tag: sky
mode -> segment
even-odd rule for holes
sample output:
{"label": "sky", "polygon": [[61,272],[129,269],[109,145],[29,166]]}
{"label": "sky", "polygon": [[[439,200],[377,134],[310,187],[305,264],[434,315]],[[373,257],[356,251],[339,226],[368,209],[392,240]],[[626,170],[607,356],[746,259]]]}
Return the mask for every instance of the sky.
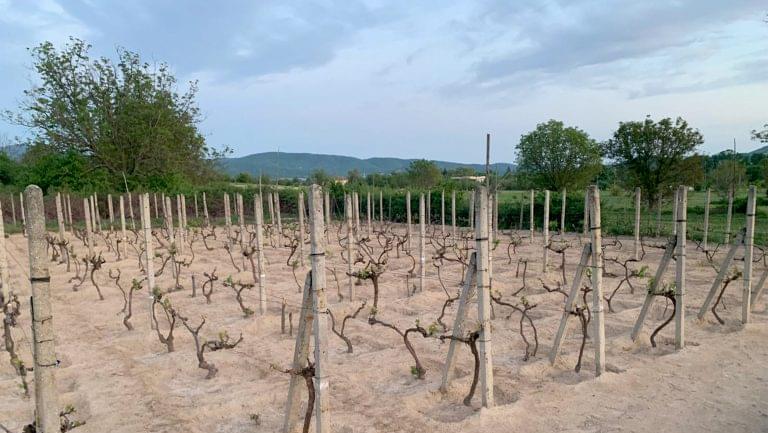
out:
{"label": "sky", "polygon": [[[200,127],[210,146],[232,148],[234,157],[268,151],[328,153],[364,157],[424,158],[472,163],[484,162],[485,133],[492,134],[492,162],[515,162],[515,147],[521,135],[552,118],[580,128],[599,141],[608,139],[621,121],[681,116],[705,136],[700,152],[712,154],[736,145],[740,152],[762,147],[749,136],[768,121],[768,4],[763,0],[678,0],[674,1],[598,0],[548,1],[544,0],[404,1],[367,0],[283,1],[198,1],[0,0],[0,110],[17,108],[22,92],[35,81],[27,49],[47,40],[61,46],[71,35],[93,44],[93,54],[114,58],[118,46],[134,51],[151,63],[167,62],[182,84],[197,79],[199,86],[198,102],[204,117]],[[27,131],[0,121],[0,135],[24,137]]]}

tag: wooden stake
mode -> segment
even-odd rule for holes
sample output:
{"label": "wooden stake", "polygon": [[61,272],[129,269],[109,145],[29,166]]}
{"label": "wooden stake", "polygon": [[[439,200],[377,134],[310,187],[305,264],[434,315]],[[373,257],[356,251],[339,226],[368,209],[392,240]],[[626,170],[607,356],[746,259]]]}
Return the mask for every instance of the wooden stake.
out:
{"label": "wooden stake", "polygon": [[593,302],[592,311],[594,326],[595,362],[596,374],[598,377],[602,374],[605,368],[605,336],[603,302],[602,278],[603,274],[603,252],[601,246],[601,226],[600,203],[600,192],[598,186],[590,186],[589,193],[590,226],[592,250],[592,298]]}
{"label": "wooden stake", "polygon": [[676,213],[677,217],[676,226],[677,237],[676,254],[675,258],[676,262],[676,279],[675,296],[676,300],[675,313],[675,322],[676,326],[675,341],[676,349],[681,349],[685,347],[685,305],[686,277],[686,258],[687,224],[687,187],[681,184],[677,191]]}
{"label": "wooden stake", "polygon": [[60,432],[60,426],[58,400],[55,378],[55,370],[58,364],[54,343],[53,311],[50,290],[50,277],[46,249],[46,239],[45,215],[42,190],[37,185],[30,185],[24,191],[29,219],[28,231],[29,275],[32,294],[31,308],[33,343],[35,398],[36,408],[35,412],[37,431],[45,433]]}
{"label": "wooden stake", "polygon": [[571,285],[571,289],[568,295],[564,308],[559,327],[555,338],[554,343],[549,355],[550,364],[554,365],[560,350],[567,326],[567,322],[573,312],[573,307],[579,292],[584,272],[589,263],[591,252],[591,243],[585,243],[583,247],[580,261],[578,265],[573,279]]}
{"label": "wooden stake", "polygon": [[750,322],[751,306],[751,296],[753,245],[754,235],[756,200],[756,187],[750,184],[748,195],[746,221],[746,233],[744,243],[745,248],[744,257],[744,276],[742,304],[742,323],[746,324]]}
{"label": "wooden stake", "polygon": [[644,302],[632,331],[631,338],[633,341],[637,339],[642,328],[646,317],[655,297],[656,290],[661,281],[675,250],[677,238],[672,237],[667,243],[659,266],[657,269],[654,277],[646,291],[646,296]]}
{"label": "wooden stake", "polygon": [[[311,272],[308,272],[305,280],[302,301],[301,311],[295,343],[294,354],[292,365],[292,371],[298,371],[307,366],[307,361],[309,354],[309,341],[312,333],[314,317],[313,310],[313,302],[312,281]],[[292,374],[290,379],[282,433],[288,433],[292,432],[298,418],[301,404],[302,392],[304,385],[304,378],[300,376]]]}
{"label": "wooden stake", "polygon": [[[323,220],[322,189],[317,185],[312,185],[310,191],[309,209],[310,222],[311,261],[313,304],[313,313],[315,320],[313,324],[314,338],[315,378],[314,376],[316,394],[315,409],[316,433],[330,433],[329,392],[328,353],[328,339],[329,321],[326,291],[325,258],[325,244],[323,234],[325,230]],[[368,197],[370,202],[370,193]]]}
{"label": "wooden stake", "polygon": [[488,190],[483,185],[476,188],[477,208],[475,212],[477,216],[475,236],[477,259],[478,320],[480,327],[478,341],[478,348],[480,363],[480,390],[483,407],[494,407],[493,382],[492,341],[490,299],[490,279],[488,273],[490,259],[489,252],[488,205]]}
{"label": "wooden stake", "polygon": [[[464,338],[464,323],[467,311],[467,306],[472,296],[471,289],[474,283],[477,264],[476,252],[472,252],[470,260],[464,276],[462,290],[459,299],[459,303],[453,325],[452,337],[456,338]],[[456,348],[458,343],[455,339],[451,339],[444,367],[440,391],[446,393],[453,378],[453,373],[455,369]]]}

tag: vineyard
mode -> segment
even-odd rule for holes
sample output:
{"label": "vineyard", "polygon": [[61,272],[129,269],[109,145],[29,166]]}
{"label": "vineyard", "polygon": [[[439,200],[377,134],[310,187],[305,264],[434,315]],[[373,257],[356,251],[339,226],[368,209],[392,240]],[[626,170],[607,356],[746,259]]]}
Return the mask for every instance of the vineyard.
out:
{"label": "vineyard", "polygon": [[[62,194],[44,198],[34,186],[2,205],[9,234],[0,236],[0,275],[3,285],[5,351],[0,369],[0,423],[9,431],[19,431],[32,421],[77,431],[366,432],[595,431],[620,425],[631,432],[649,427],[649,416],[660,430],[690,429],[695,425],[723,431],[758,431],[765,422],[765,386],[748,403],[729,400],[741,387],[768,380],[765,369],[747,372],[739,381],[727,379],[730,369],[751,370],[744,360],[767,355],[765,322],[768,318],[763,293],[768,270],[764,218],[753,186],[742,207],[740,198],[723,207],[680,187],[663,212],[648,209],[637,196],[601,201],[598,188],[568,195],[529,191],[489,194],[483,186],[473,191],[387,194],[364,191],[335,196],[315,185],[306,189],[266,189],[262,193],[170,196],[157,193],[78,197]],[[693,371],[708,375],[711,384],[690,379]],[[679,418],[679,409],[691,405],[690,419]],[[711,387],[720,391],[694,404]],[[745,358],[743,346],[758,346]]]}

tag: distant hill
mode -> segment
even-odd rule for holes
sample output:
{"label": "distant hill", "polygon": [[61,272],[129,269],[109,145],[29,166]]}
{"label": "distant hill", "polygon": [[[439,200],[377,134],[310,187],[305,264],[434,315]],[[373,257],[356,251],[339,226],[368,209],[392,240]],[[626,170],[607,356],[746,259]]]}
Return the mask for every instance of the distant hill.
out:
{"label": "distant hill", "polygon": [[764,146],[762,147],[757,149],[753,151],[749,152],[749,154],[767,154],[768,152],[768,146]]}
{"label": "distant hill", "polygon": [[[225,172],[232,175],[244,172],[256,176],[262,173],[271,177],[288,178],[307,178],[313,171],[323,170],[331,176],[345,176],[349,171],[356,169],[363,175],[375,173],[388,173],[405,170],[414,159],[384,158],[373,158],[363,159],[347,156],[303,153],[265,152],[237,158],[226,158],[221,161],[221,165]],[[453,169],[463,167],[468,167],[478,171],[485,171],[485,166],[481,164],[469,164],[441,161],[434,161],[440,169]],[[509,168],[514,170],[514,165],[509,163],[496,163],[491,165],[491,170],[502,173]]]}

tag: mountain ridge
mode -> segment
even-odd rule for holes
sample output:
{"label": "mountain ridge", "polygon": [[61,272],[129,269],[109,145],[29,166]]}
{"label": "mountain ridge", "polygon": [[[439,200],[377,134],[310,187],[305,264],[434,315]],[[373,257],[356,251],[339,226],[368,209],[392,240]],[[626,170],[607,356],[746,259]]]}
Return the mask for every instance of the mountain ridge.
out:
{"label": "mountain ridge", "polygon": [[[355,169],[364,175],[378,173],[382,174],[406,170],[411,162],[419,159],[408,159],[388,157],[359,158],[341,155],[306,153],[262,152],[235,158],[223,158],[220,162],[221,168],[230,175],[245,173],[255,176],[262,174],[280,178],[307,178],[313,171],[322,170],[332,176],[346,176],[349,171]],[[473,164],[444,161],[434,161],[440,169],[453,169],[465,167],[482,172],[486,169],[484,164]],[[504,172],[508,169],[514,170],[516,165],[509,163],[493,163],[490,167],[492,171]]]}

